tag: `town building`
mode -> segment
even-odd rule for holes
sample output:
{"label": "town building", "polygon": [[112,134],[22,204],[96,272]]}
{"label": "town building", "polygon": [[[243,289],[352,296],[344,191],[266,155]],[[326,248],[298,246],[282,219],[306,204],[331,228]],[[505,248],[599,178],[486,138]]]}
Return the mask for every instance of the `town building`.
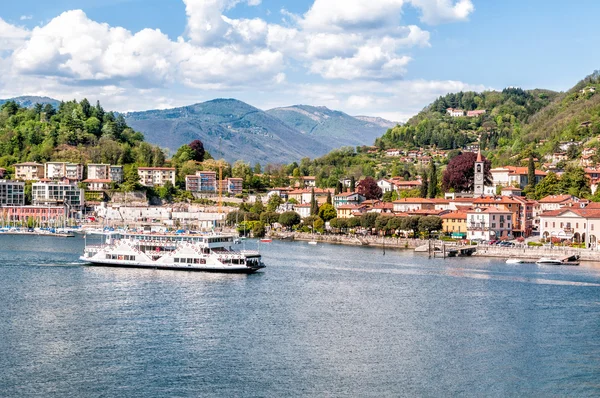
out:
{"label": "town building", "polygon": [[463,239],[467,237],[467,211],[452,211],[452,212],[441,215],[443,225],[442,229],[445,234],[450,236],[456,239]]}
{"label": "town building", "polygon": [[217,193],[217,182],[216,171],[198,171],[193,175],[189,175],[185,177],[186,183],[186,190],[194,193],[215,194]]}
{"label": "town building", "polygon": [[87,164],[87,177],[89,180],[93,180],[110,179],[110,164]]}
{"label": "town building", "polygon": [[109,169],[110,179],[112,181],[118,184],[122,183],[124,179],[124,175],[123,166],[117,165],[111,165]]}
{"label": "town building", "polygon": [[32,201],[34,205],[47,205],[51,206],[62,205],[66,205],[75,210],[80,210],[84,203],[84,191],[74,184],[70,184],[65,182],[51,181],[46,179],[32,184]]}
{"label": "town building", "polygon": [[381,179],[377,181],[377,185],[379,186],[383,193],[390,192],[392,192],[396,190],[395,184],[391,181],[386,179]]}
{"label": "town building", "polygon": [[539,215],[540,223],[540,236],[547,240],[553,239],[572,241],[577,243],[582,242],[586,244],[586,248],[593,248],[597,247],[600,228],[600,204],[596,203],[580,202],[579,206],[567,207],[545,212]]}
{"label": "town building", "polygon": [[336,209],[338,218],[349,218],[359,216],[365,212],[366,212],[366,206],[361,205],[357,204],[345,204],[337,207]]}
{"label": "town building", "polygon": [[[526,167],[505,166],[503,167],[495,168],[490,170],[494,188],[501,186],[501,187],[508,186],[515,186],[524,189],[529,184],[528,177],[528,168]],[[538,183],[548,174],[540,170],[535,170],[535,184]]]}
{"label": "town building", "polygon": [[44,165],[39,163],[31,162],[25,162],[25,163],[14,164],[15,172],[15,179],[23,181],[37,181],[44,178]]}
{"label": "town building", "polygon": [[231,178],[227,178],[227,183],[226,187],[229,194],[234,194],[232,195],[241,194],[243,191],[243,179],[241,178],[237,178],[233,177]]}
{"label": "town building", "polygon": [[4,179],[7,174],[7,170],[4,168],[0,168],[0,179]]}
{"label": "town building", "polygon": [[25,199],[24,190],[25,182],[16,181],[0,180],[0,206],[21,206],[25,204]]}
{"label": "town building", "polygon": [[343,193],[339,193],[333,197],[333,206],[338,210],[339,206],[350,205],[358,205],[362,203],[366,198],[362,195],[356,192],[347,192]]}
{"label": "town building", "polygon": [[479,207],[467,212],[467,239],[472,240],[491,240],[507,238],[512,238],[512,229],[513,213],[510,211],[493,207]]}
{"label": "town building", "polygon": [[300,204],[294,205],[294,211],[295,211],[299,214],[301,218],[305,218],[310,216],[311,211],[311,207],[310,203],[304,203]]}
{"label": "town building", "polygon": [[466,115],[466,111],[461,109],[451,108],[447,108],[446,110],[448,114],[452,117],[461,117]]}
{"label": "town building", "polygon": [[417,210],[435,210],[435,203],[432,199],[418,198],[403,198],[393,201],[393,208],[394,212],[398,212],[403,213],[409,212]]}
{"label": "town building", "polygon": [[328,195],[333,195],[333,189],[307,188],[302,189],[298,189],[294,190],[288,192],[288,199],[294,199],[300,204],[306,203],[310,203],[312,198],[313,192],[316,200],[319,206],[326,203]]}
{"label": "town building", "polygon": [[469,117],[478,117],[486,113],[486,110],[473,110],[471,111],[467,111],[466,116]]}
{"label": "town building", "polygon": [[550,195],[543,198],[537,201],[540,214],[543,212],[557,210],[561,208],[570,206],[575,203],[579,202],[580,199],[572,195],[563,194],[561,195]]}
{"label": "town building", "polygon": [[63,179],[67,179],[73,181],[81,181],[83,178],[83,167],[81,164],[62,162],[48,162],[44,164],[44,178],[54,180]]}
{"label": "town building", "polygon": [[65,206],[29,205],[31,206],[11,206],[0,208],[0,220],[10,224],[13,222],[24,222],[33,221],[35,224],[45,226],[58,226],[59,221],[64,221],[67,213]]}
{"label": "town building", "polygon": [[111,182],[113,182],[109,179],[87,179],[82,182],[86,184],[86,186],[87,190],[92,191],[102,191],[109,190],[111,187]]}
{"label": "town building", "polygon": [[140,178],[140,184],[147,187],[160,187],[164,185],[169,180],[174,187],[175,183],[176,173],[176,168],[160,167],[138,167],[138,174]]}

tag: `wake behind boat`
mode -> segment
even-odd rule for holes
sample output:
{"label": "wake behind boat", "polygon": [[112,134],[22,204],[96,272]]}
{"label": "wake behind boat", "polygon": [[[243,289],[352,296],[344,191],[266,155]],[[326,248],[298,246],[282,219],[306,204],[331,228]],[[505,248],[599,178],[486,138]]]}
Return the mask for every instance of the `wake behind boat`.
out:
{"label": "wake behind boat", "polygon": [[261,262],[261,254],[257,251],[234,251],[231,247],[234,243],[234,236],[218,234],[206,235],[184,235],[120,233],[108,233],[106,237],[106,242],[99,245],[87,245],[87,238],[83,256],[79,258],[93,265],[123,267],[219,272],[236,273],[253,273],[266,266]]}

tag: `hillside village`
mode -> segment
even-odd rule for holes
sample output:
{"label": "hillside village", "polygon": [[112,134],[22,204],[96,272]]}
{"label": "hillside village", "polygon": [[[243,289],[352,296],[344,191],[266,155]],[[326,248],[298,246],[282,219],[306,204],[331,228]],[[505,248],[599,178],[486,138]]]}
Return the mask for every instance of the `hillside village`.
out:
{"label": "hillside village", "polygon": [[[402,126],[392,127],[371,146],[343,147],[315,160],[306,158],[287,164],[250,165],[240,160],[232,164],[211,158],[199,140],[182,146],[169,160],[159,148],[150,146],[119,117],[87,102],[60,103],[58,112],[49,105],[26,109],[7,101],[1,110],[4,135],[0,139],[0,216],[3,224],[51,227],[62,223],[91,221],[124,225],[149,223],[172,229],[184,225],[209,230],[227,224],[257,236],[280,229],[330,233],[425,237],[440,233],[445,239],[565,244],[596,246],[600,215],[598,184],[600,180],[600,119],[595,110],[600,110],[600,100],[596,93],[600,74],[593,73],[566,93],[511,88],[498,92],[448,94],[440,98]],[[539,133],[550,108],[557,128]],[[15,145],[14,135],[26,137],[25,144]],[[568,120],[561,119],[561,111],[569,114]]]}

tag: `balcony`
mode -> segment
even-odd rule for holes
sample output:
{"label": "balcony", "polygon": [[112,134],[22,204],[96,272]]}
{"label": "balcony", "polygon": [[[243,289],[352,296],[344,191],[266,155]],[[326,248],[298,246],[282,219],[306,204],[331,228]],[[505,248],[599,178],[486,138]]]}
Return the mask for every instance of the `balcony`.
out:
{"label": "balcony", "polygon": [[489,231],[490,229],[489,225],[487,225],[484,223],[469,223],[471,224],[467,224],[467,230],[470,231]]}

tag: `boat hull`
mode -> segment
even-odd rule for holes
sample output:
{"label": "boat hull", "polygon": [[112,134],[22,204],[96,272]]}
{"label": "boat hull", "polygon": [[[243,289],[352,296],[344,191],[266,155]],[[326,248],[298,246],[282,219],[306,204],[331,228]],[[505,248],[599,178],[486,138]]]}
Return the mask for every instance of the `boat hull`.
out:
{"label": "boat hull", "polygon": [[121,263],[105,262],[89,259],[91,258],[80,257],[80,260],[84,261],[88,266],[97,266],[118,268],[154,269],[199,272],[224,273],[251,274],[265,267],[264,265],[259,267],[229,267],[225,268],[201,267],[196,266],[192,267],[186,266],[186,267],[164,264],[155,264],[135,263],[125,264]]}

